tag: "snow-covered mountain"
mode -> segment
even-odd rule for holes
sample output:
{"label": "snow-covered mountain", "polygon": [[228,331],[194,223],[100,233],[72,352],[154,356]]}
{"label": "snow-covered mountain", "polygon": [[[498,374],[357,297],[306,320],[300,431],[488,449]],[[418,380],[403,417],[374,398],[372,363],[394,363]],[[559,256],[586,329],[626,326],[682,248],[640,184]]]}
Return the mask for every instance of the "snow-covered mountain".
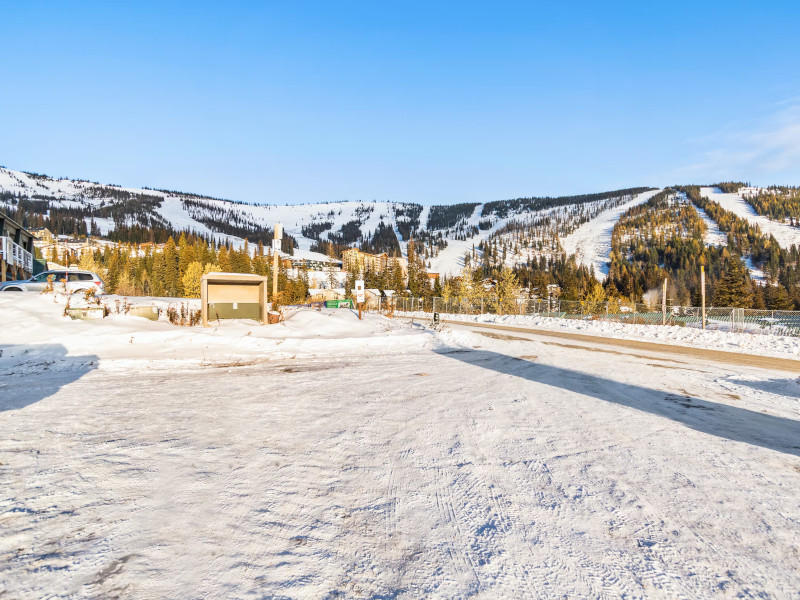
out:
{"label": "snow-covered mountain", "polygon": [[524,261],[531,256],[560,250],[558,237],[569,234],[583,223],[606,213],[637,199],[644,201],[646,188],[558,198],[523,198],[478,204],[473,203],[424,207],[418,204],[369,201],[347,201],[289,205],[250,204],[193,194],[164,190],[128,188],[83,180],[57,179],[42,175],[0,168],[0,206],[46,217],[66,220],[81,232],[109,235],[116,239],[136,241],[139,230],[190,231],[208,238],[241,246],[246,238],[252,243],[270,240],[273,225],[279,221],[293,241],[295,255],[311,258],[323,258],[311,249],[320,241],[332,241],[342,245],[362,245],[376,250],[405,254],[410,237],[420,241],[430,271],[454,275],[463,268],[465,254],[489,239],[507,240],[509,249],[506,262]]}

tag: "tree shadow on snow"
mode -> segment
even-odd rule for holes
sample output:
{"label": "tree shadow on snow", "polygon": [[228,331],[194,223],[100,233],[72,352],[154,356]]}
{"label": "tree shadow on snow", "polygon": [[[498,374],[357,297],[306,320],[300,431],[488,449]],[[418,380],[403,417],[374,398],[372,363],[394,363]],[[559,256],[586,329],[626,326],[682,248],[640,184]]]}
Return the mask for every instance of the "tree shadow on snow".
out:
{"label": "tree shadow on snow", "polygon": [[732,383],[748,387],[773,394],[786,396],[795,399],[800,398],[800,378],[777,378],[765,380],[751,380],[738,378],[728,380]]}
{"label": "tree shadow on snow", "polygon": [[94,355],[74,356],[67,356],[67,350],[62,344],[20,345],[0,345],[0,412],[20,409],[53,395],[64,386],[77,380],[90,371],[96,369],[98,364],[98,357]]}
{"label": "tree shadow on snow", "polygon": [[800,421],[778,417],[759,412],[684,395],[678,395],[661,390],[617,381],[573,370],[537,363],[490,351],[446,348],[435,351],[440,355],[475,366],[621,405],[667,418],[704,433],[735,441],[747,443],[783,453],[800,456]]}

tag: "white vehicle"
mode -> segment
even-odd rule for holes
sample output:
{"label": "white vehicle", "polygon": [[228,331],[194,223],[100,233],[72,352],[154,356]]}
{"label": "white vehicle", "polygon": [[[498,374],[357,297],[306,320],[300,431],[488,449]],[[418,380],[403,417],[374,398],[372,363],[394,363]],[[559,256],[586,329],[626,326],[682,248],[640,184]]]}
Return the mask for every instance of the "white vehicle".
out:
{"label": "white vehicle", "polygon": [[0,283],[0,292],[24,291],[33,292],[43,292],[47,286],[49,277],[51,276],[54,289],[61,289],[61,286],[66,286],[66,290],[70,293],[82,292],[91,289],[96,289],[101,294],[105,292],[104,283],[97,274],[89,271],[68,269],[46,271],[27,280],[11,281]]}

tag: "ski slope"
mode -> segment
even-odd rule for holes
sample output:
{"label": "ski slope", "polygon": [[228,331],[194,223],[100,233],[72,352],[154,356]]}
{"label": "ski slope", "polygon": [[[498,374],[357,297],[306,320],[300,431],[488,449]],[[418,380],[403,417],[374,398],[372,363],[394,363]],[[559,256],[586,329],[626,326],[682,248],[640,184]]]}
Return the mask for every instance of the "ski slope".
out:
{"label": "ski slope", "polygon": [[562,247],[567,255],[575,254],[579,263],[589,266],[593,269],[596,277],[601,280],[608,275],[608,259],[611,249],[611,238],[613,229],[622,214],[631,207],[644,203],[661,190],[651,190],[638,195],[628,202],[603,212],[595,218],[579,227],[561,240]]}
{"label": "ski slope", "polygon": [[372,315],[360,322],[351,311],[301,311],[274,327],[238,321],[218,328],[180,328],[123,315],[98,321],[71,321],[61,316],[63,306],[44,296],[0,296],[7,327],[0,328],[0,482],[0,585],[5,596],[19,600],[45,598],[634,598],[793,597],[800,588],[800,461],[797,381],[783,372],[694,361],[691,365],[666,356],[575,347],[454,328],[437,333]]}
{"label": "ski slope", "polygon": [[[691,204],[694,209],[701,218],[706,226],[706,231],[703,240],[707,246],[711,246],[722,247],[727,246],[727,235],[719,229],[719,227],[715,221],[709,217],[705,211],[701,207]],[[685,193],[679,193],[679,196],[684,203],[689,203]]]}
{"label": "ski slope", "polygon": [[764,216],[757,214],[751,205],[750,205],[737,194],[728,194],[715,187],[703,187],[700,192],[702,196],[718,203],[725,209],[731,212],[753,224],[758,225],[765,234],[774,236],[781,248],[788,248],[792,245],[800,245],[800,228],[793,227],[788,224],[771,220]]}
{"label": "ski slope", "polygon": [[[462,240],[449,239],[447,247],[441,250],[436,257],[431,257],[429,261],[431,265],[429,271],[440,275],[451,276],[459,275],[464,267],[464,257],[467,252],[472,250],[473,246],[477,246],[480,242],[488,237],[491,233],[502,225],[498,223],[490,230],[481,231],[477,236]],[[477,226],[480,220],[484,204],[479,204],[467,220],[468,225]],[[428,211],[424,211],[423,215],[427,218]]]}
{"label": "ski slope", "polygon": [[[246,217],[270,229],[278,222],[283,224],[286,232],[296,238],[300,249],[294,253],[296,257],[325,260],[325,255],[310,251],[310,247],[315,240],[302,236],[302,226],[318,222],[332,222],[332,228],[321,235],[326,240],[328,232],[337,232],[346,222],[361,221],[360,230],[364,236],[371,234],[381,221],[397,229],[394,217],[395,204],[388,202],[373,202],[351,201],[281,206],[275,205],[253,205],[200,196],[147,189],[130,188],[69,179],[55,179],[0,167],[0,191],[29,197],[42,196],[50,197],[52,205],[58,207],[99,207],[104,203],[113,203],[118,201],[108,194],[107,190],[117,191],[160,198],[162,202],[156,212],[175,229],[192,231],[220,242],[227,242],[238,248],[244,246],[244,238],[216,232],[200,221],[194,218],[184,202],[189,199],[205,208],[193,208],[204,215],[219,211]],[[113,228],[113,220],[96,218],[96,222],[103,235]]]}

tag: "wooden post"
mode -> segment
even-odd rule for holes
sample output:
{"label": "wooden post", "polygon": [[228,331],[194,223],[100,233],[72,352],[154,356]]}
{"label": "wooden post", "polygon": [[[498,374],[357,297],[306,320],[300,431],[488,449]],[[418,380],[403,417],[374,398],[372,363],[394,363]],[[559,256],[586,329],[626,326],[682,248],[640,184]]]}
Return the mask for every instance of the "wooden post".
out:
{"label": "wooden post", "polygon": [[201,311],[202,327],[208,327],[208,283],[206,278],[201,278]]}
{"label": "wooden post", "polygon": [[259,286],[259,300],[261,315],[261,320],[262,324],[269,324],[268,299],[268,283],[265,278]]}
{"label": "wooden post", "polygon": [[667,279],[665,278],[663,282],[662,291],[662,325],[666,325],[666,306],[667,284]]}
{"label": "wooden post", "polygon": [[276,298],[278,293],[278,264],[280,244],[282,237],[282,226],[280,223],[276,223],[274,227],[274,232],[272,245],[273,259],[273,288],[272,292],[273,298],[273,302]]}
{"label": "wooden post", "polygon": [[6,263],[5,258],[1,258],[3,259],[0,259],[0,282],[5,282],[7,279],[6,267]]}
{"label": "wooden post", "polygon": [[701,311],[702,329],[705,330],[706,328],[706,314],[705,307],[706,301],[705,278],[704,265],[701,265],[701,304],[702,308]]}
{"label": "wooden post", "polygon": [[272,297],[274,301],[277,296],[278,290],[278,253],[273,249],[273,276]]}

